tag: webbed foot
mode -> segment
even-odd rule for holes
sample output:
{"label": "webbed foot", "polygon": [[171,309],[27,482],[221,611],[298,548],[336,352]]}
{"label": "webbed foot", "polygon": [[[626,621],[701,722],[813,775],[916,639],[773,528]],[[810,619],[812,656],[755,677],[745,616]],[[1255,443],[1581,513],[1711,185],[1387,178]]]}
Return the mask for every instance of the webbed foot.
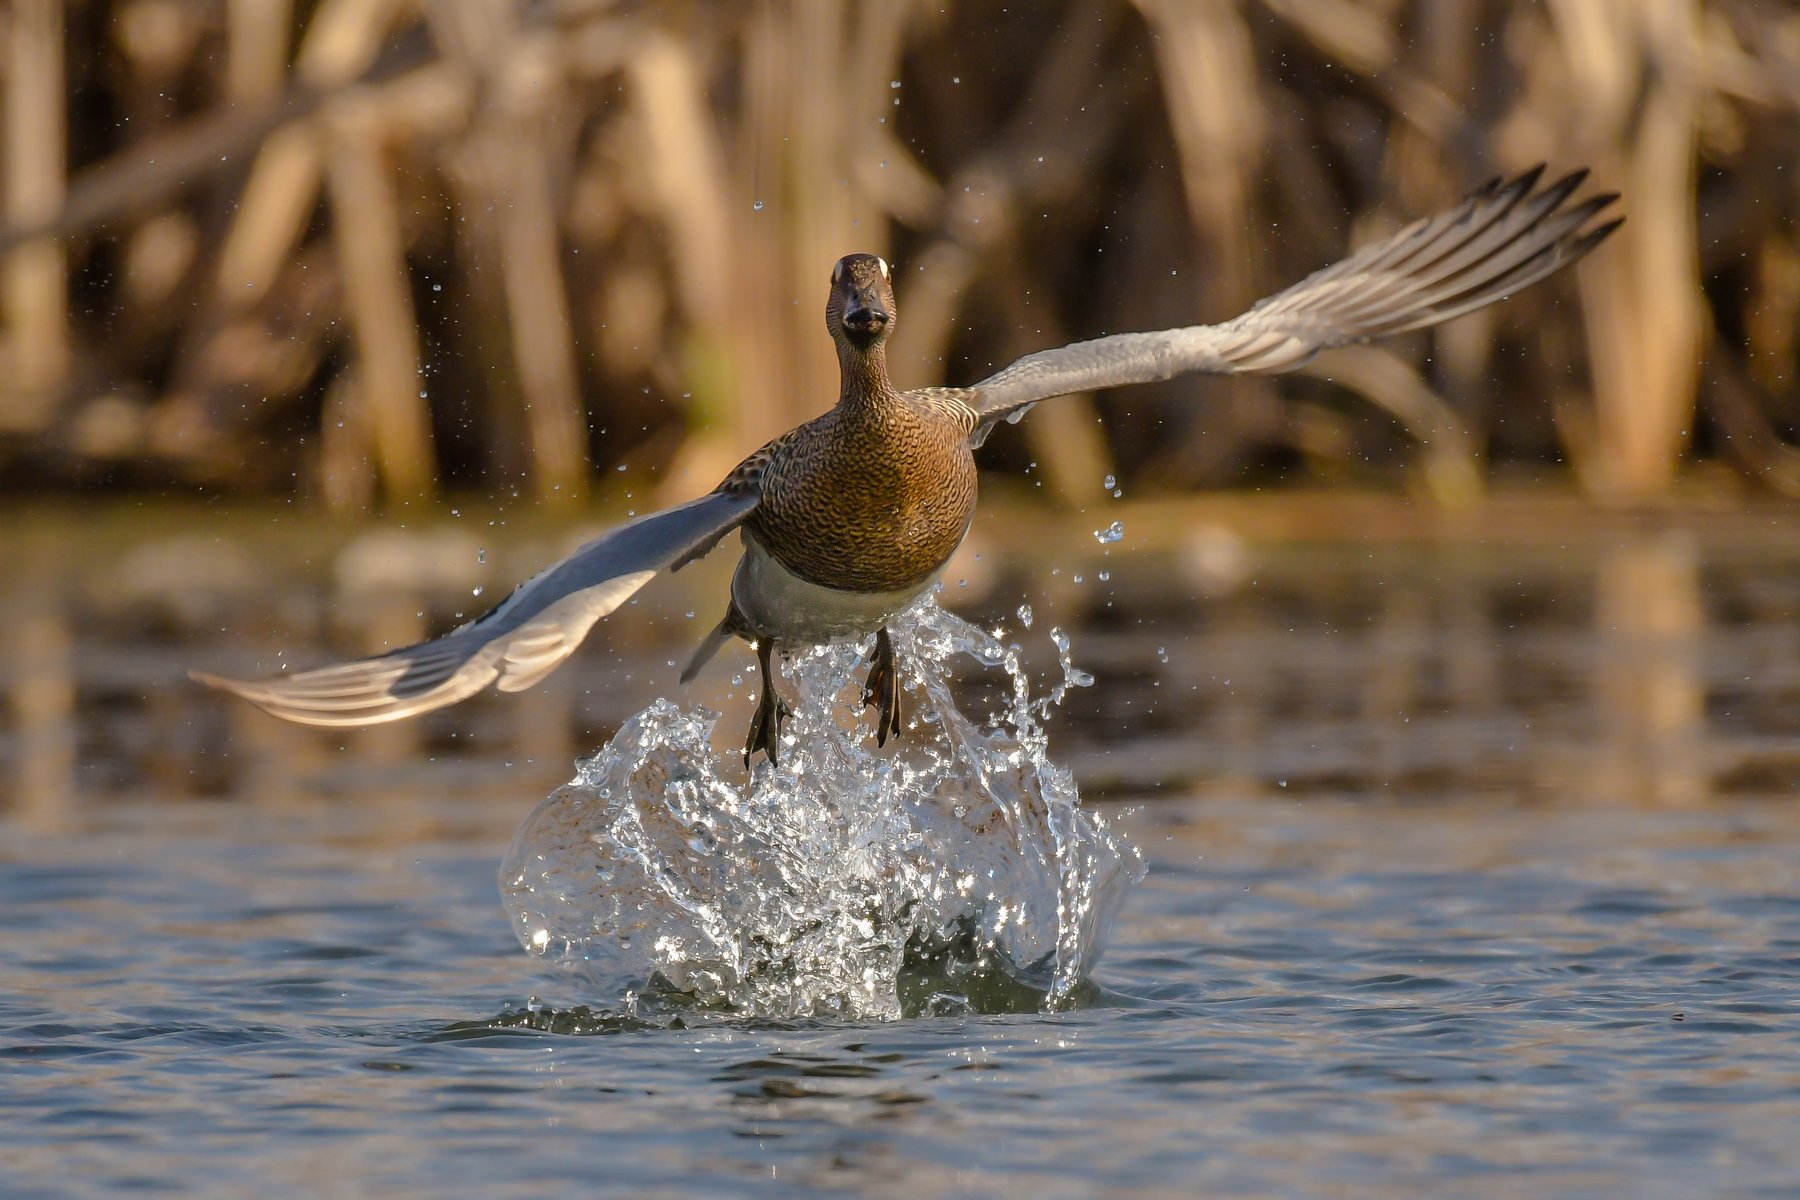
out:
{"label": "webbed foot", "polygon": [[773,639],[767,636],[757,638],[757,650],[762,682],[761,691],[756,710],[753,715],[744,752],[744,760],[747,769],[753,755],[759,750],[765,753],[771,765],[778,765],[778,745],[781,726],[791,709],[777,695],[774,684],[772,667]]}
{"label": "webbed foot", "polygon": [[877,745],[882,747],[890,736],[899,737],[903,713],[901,688],[895,655],[888,629],[884,627],[878,631],[871,659],[872,663],[863,694],[863,705],[878,704]]}

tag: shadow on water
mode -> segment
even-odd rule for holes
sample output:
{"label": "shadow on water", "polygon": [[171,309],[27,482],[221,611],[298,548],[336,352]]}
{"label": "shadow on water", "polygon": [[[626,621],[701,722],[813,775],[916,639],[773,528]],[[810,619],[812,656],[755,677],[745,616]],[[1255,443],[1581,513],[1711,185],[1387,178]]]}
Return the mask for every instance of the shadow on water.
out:
{"label": "shadow on water", "polygon": [[[705,1003],[692,992],[679,990],[659,976],[652,978],[644,991],[630,995],[627,1011],[580,1004],[562,1010],[533,1000],[486,1019],[459,1021],[426,1035],[427,1040],[458,1040],[525,1033],[598,1036],[686,1029],[721,1023],[771,1031],[834,1027],[821,1019],[753,1017],[724,1002]],[[927,947],[917,935],[909,941],[896,981],[899,1014],[906,1019],[953,1017],[974,1014],[1027,1014],[1044,1012],[1051,995],[1049,979],[1034,987],[1028,973],[996,960],[989,942],[972,931],[950,941]],[[1091,978],[1079,979],[1055,1001],[1063,1012],[1102,1006],[1117,1007],[1145,1002],[1103,988]],[[854,1019],[839,1019],[835,1027],[856,1027]]]}

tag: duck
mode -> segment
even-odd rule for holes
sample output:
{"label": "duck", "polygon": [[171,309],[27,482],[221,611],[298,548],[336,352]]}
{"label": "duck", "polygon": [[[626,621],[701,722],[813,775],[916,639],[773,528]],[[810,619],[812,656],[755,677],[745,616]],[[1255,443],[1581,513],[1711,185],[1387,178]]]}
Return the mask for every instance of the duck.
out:
{"label": "duck", "polygon": [[1433,326],[1493,304],[1583,258],[1620,227],[1624,217],[1603,215],[1619,198],[1612,192],[1576,200],[1587,173],[1578,170],[1541,187],[1541,164],[1510,179],[1494,178],[1448,210],[1415,222],[1220,323],[1113,335],[1034,352],[970,386],[898,389],[889,377],[886,348],[898,324],[891,266],[874,253],[847,254],[832,267],[824,316],[840,365],[840,394],[831,409],[759,447],[705,495],[617,526],[522,584],[488,613],[440,637],[377,656],[258,680],[238,680],[193,670],[194,680],[236,695],[280,718],[313,726],[356,727],[407,719],[463,700],[491,686],[508,693],[531,688],[566,661],[593,628],[659,573],[678,571],[738,531],[742,545],[723,618],[701,643],[680,678],[686,684],[733,638],[755,646],[761,687],[743,752],[746,768],[758,751],[776,765],[787,707],[776,692],[774,656],[779,652],[874,634],[862,703],[875,708],[877,745],[901,734],[904,705],[890,622],[935,586],[969,530],[979,495],[975,452],[1000,422],[1015,422],[1045,399],[1197,374],[1268,374],[1294,370],[1329,348]]}

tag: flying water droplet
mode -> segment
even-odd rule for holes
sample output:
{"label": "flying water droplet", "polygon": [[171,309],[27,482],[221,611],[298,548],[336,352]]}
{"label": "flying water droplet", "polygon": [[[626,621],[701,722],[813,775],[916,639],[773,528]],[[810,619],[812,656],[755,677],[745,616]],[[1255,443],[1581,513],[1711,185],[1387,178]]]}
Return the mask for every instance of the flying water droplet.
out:
{"label": "flying water droplet", "polygon": [[1106,529],[1094,531],[1094,536],[1097,542],[1104,545],[1115,544],[1122,540],[1124,533],[1124,527],[1122,521],[1114,521]]}
{"label": "flying water droplet", "polygon": [[[930,597],[889,623],[913,719],[899,753],[877,753],[866,721],[843,727],[843,697],[861,684],[871,640],[802,650],[780,667],[792,709],[781,738],[779,767],[758,761],[746,782],[737,754],[712,747],[715,713],[659,700],[632,719],[522,824],[501,868],[501,891],[524,948],[633,1009],[678,992],[684,1014],[712,1008],[761,1017],[891,1018],[931,1010],[933,994],[976,990],[941,987],[941,976],[981,976],[1008,996],[987,1003],[1057,1009],[1073,1000],[1104,946],[1114,914],[1144,871],[1141,855],[1080,802],[1070,771],[1048,760],[1043,722],[1069,689],[1093,682],[1070,663],[1068,635],[1052,630],[1063,679],[1045,696],[1033,697],[1017,648],[945,612]],[[971,721],[952,702],[949,677],[968,673],[960,658],[1003,672],[997,711]]]}

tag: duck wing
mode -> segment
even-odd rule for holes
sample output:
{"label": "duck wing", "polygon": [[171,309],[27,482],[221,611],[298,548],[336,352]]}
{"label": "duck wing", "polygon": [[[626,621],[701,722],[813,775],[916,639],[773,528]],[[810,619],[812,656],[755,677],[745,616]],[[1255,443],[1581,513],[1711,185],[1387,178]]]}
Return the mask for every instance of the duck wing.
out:
{"label": "duck wing", "polygon": [[1571,206],[1567,203],[1587,175],[1577,171],[1539,190],[1541,165],[1507,182],[1496,179],[1450,210],[1422,220],[1327,267],[1222,324],[1109,336],[1028,355],[968,389],[978,416],[975,444],[1002,418],[1017,421],[1032,404],[1058,395],[1171,378],[1186,373],[1275,373],[1299,368],[1323,349],[1433,325],[1483,307],[1537,281],[1587,254],[1623,222],[1620,217],[1589,228],[1590,221],[1617,199],[1616,194],[1599,195]]}
{"label": "duck wing", "polygon": [[239,695],[278,717],[305,724],[334,727],[361,726],[402,719],[458,702],[493,684],[503,691],[518,691],[534,685],[566,660],[596,621],[614,611],[659,571],[677,568],[711,550],[724,535],[745,521],[758,505],[758,491],[735,474],[727,486],[694,501],[636,519],[606,533],[524,583],[487,614],[437,639],[375,657],[257,681],[240,681],[192,671],[194,680]]}

